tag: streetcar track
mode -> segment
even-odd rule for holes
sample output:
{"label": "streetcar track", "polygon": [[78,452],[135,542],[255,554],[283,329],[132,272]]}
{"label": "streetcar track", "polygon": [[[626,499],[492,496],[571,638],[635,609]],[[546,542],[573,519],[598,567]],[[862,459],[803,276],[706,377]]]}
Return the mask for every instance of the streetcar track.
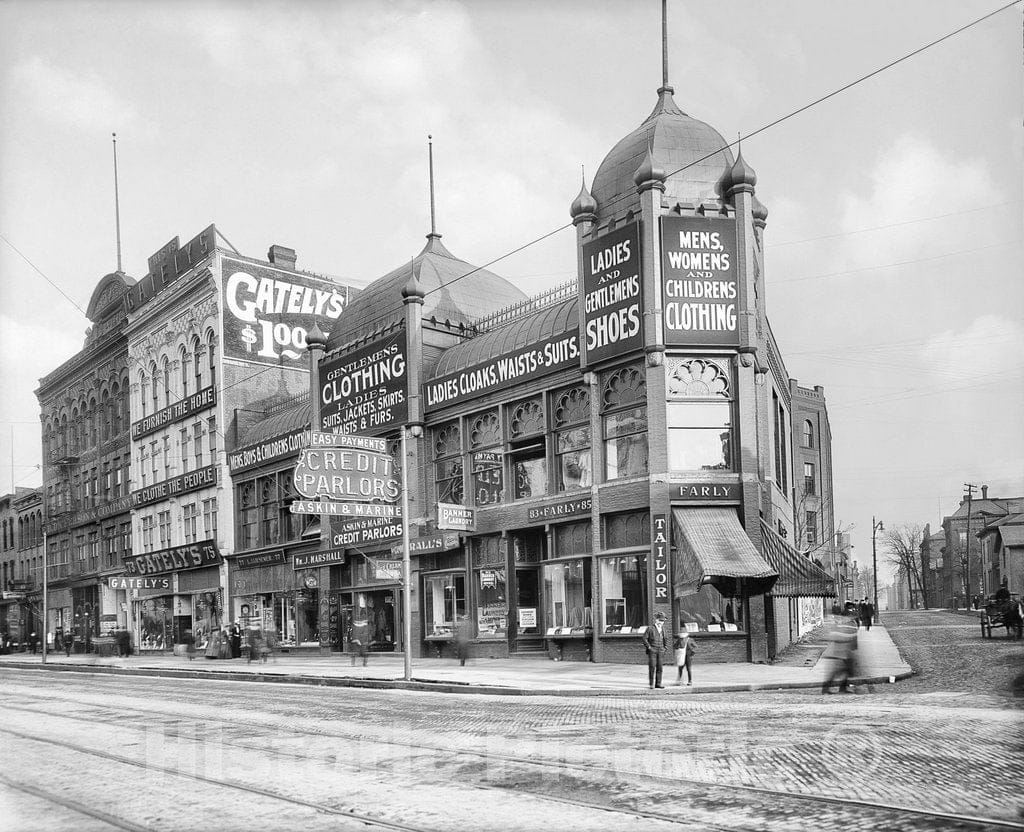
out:
{"label": "streetcar track", "polygon": [[[381,743],[397,747],[445,754],[455,757],[460,755],[561,771],[570,770],[589,776],[596,772],[614,777],[622,775],[661,782],[671,787],[684,783],[710,789],[739,790],[764,796],[789,798],[797,801],[892,812],[966,824],[984,829],[1001,828],[1024,830],[1024,824],[1010,820],[984,818],[956,813],[914,808],[896,804],[839,796],[809,794],[746,784],[718,782],[625,769],[614,769],[569,761],[528,758],[468,748],[456,748],[432,743],[403,741],[364,734],[301,728],[272,720],[258,727],[268,731],[284,730],[301,735],[358,742]],[[172,711],[119,706],[122,711],[128,710],[145,715],[154,714],[178,720],[195,720],[193,716]],[[588,808],[612,812],[621,811],[616,808],[528,791],[531,796],[573,803]],[[253,730],[254,724],[228,718],[205,716],[204,721]],[[640,816],[678,824],[685,822],[678,818],[645,811]],[[38,709],[6,703],[2,706],[15,710],[53,715]],[[91,702],[62,698],[90,708],[101,707]],[[60,714],[65,717],[89,721],[69,714]],[[717,826],[723,830],[735,827]],[[114,720],[102,720],[108,725]],[[41,697],[54,700],[59,697]]]}
{"label": "streetcar track", "polygon": [[15,781],[0,772],[0,782],[9,788],[26,793],[38,798],[104,822],[116,828],[126,830],[126,832],[152,832],[151,827],[138,825],[128,820],[91,807],[79,802],[31,784]]}

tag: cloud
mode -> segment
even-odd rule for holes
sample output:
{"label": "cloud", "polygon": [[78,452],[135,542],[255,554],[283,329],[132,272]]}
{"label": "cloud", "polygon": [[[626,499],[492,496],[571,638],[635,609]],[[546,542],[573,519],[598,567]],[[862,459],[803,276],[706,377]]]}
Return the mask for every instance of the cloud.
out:
{"label": "cloud", "polygon": [[944,330],[930,337],[920,349],[919,356],[920,366],[932,375],[969,382],[979,382],[1020,371],[1019,357],[1024,354],[1024,324],[993,314],[987,314],[974,319],[965,328]]}
{"label": "cloud", "polygon": [[12,95],[19,97],[30,107],[47,119],[84,131],[107,130],[113,125],[126,129],[138,122],[137,112],[95,74],[83,75],[79,71],[57,66],[35,56],[17,66],[10,75]]}

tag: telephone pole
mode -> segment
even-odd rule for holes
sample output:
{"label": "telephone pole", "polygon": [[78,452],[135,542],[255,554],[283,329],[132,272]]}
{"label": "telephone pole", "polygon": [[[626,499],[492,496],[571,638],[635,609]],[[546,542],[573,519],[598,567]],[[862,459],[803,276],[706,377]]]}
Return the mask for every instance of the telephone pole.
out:
{"label": "telephone pole", "polygon": [[969,610],[973,607],[971,600],[971,565],[970,558],[971,548],[970,544],[971,540],[970,536],[971,526],[972,498],[976,485],[969,483],[965,483],[964,486],[966,492],[968,511],[967,519],[966,542],[965,594],[965,605]]}

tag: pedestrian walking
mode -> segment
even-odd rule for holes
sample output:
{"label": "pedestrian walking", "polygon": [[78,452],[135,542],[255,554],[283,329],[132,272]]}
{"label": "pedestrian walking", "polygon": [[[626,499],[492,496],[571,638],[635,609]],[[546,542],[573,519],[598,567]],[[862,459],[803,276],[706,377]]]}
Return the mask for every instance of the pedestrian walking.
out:
{"label": "pedestrian walking", "polygon": [[838,685],[839,693],[850,693],[849,686],[853,664],[853,652],[856,648],[857,630],[853,625],[842,624],[834,617],[831,630],[826,636],[829,643],[822,655],[821,659],[825,664],[826,675],[822,687],[822,694],[829,694],[833,685]]}
{"label": "pedestrian walking", "polygon": [[73,629],[69,629],[64,633],[63,644],[66,656],[69,658],[73,650],[75,637]]}
{"label": "pedestrian walking", "polygon": [[870,631],[875,611],[875,607],[868,599],[864,599],[862,621],[866,629]]}
{"label": "pedestrian walking", "polygon": [[468,622],[464,620],[456,625],[455,632],[455,638],[456,652],[461,666],[464,666],[469,655],[469,648],[470,638]]}
{"label": "pedestrian walking", "polygon": [[30,650],[32,654],[36,654],[38,646],[39,640],[37,635],[35,631],[31,631],[29,635],[29,644]]}
{"label": "pedestrian walking", "polygon": [[251,625],[246,632],[246,651],[247,663],[251,663],[253,660],[258,658],[258,648],[260,639],[259,634],[259,627],[256,625]]}
{"label": "pedestrian walking", "polygon": [[664,613],[659,612],[654,615],[654,623],[645,630],[643,637],[643,642],[648,660],[649,678],[649,688],[665,688],[662,683],[663,667],[663,657],[669,648],[668,638],[664,624],[666,617]]}
{"label": "pedestrian walking", "polygon": [[229,635],[231,658],[240,658],[241,654],[241,632],[238,623],[231,623],[229,630]]}
{"label": "pedestrian walking", "polygon": [[675,661],[677,668],[677,685],[682,685],[682,677],[685,668],[687,676],[686,686],[692,686],[692,658],[696,650],[693,640],[690,636],[689,632],[684,629],[675,636]]}

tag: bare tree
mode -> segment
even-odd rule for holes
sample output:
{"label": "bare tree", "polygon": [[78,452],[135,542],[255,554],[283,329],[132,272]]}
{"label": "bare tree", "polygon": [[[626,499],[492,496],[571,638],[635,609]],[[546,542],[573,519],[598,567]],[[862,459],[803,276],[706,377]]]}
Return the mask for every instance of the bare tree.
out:
{"label": "bare tree", "polygon": [[892,527],[883,533],[882,542],[886,548],[889,562],[906,576],[911,607],[914,606],[915,592],[920,592],[922,599],[924,596],[919,556],[923,535],[923,526],[909,524]]}

